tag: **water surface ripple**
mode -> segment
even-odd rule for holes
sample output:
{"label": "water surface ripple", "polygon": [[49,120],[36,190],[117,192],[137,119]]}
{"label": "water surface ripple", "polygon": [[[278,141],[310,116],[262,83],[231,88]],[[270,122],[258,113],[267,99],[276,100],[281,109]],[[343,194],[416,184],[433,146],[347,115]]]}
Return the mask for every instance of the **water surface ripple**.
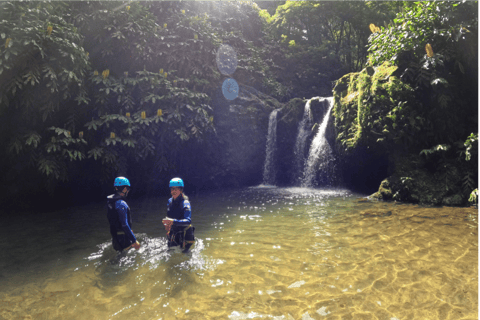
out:
{"label": "water surface ripple", "polygon": [[161,219],[166,213],[166,198],[147,199],[130,202],[134,216],[134,231],[143,245],[140,250],[117,255],[111,247],[104,204],[72,208],[68,211],[43,214],[9,215],[5,221],[4,239],[15,239],[0,245],[0,319],[303,319],[384,319],[388,320],[413,319],[478,319],[478,210],[473,208],[430,207],[371,201],[345,190],[329,190],[298,188],[259,187],[205,194],[191,198],[197,241],[191,254],[167,250]]}

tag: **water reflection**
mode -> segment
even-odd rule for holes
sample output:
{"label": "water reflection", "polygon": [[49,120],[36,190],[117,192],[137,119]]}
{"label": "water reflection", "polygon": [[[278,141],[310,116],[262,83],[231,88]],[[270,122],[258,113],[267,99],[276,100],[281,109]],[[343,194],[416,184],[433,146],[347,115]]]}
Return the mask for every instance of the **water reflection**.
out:
{"label": "water reflection", "polygon": [[[103,206],[76,208],[67,216],[51,214],[52,219],[44,223],[35,219],[35,227],[49,231],[58,241],[45,252],[41,251],[45,244],[41,239],[36,244],[26,240],[29,228],[23,220],[9,220],[14,232],[5,234],[8,238],[19,237],[19,245],[29,244],[29,251],[8,251],[9,262],[1,261],[4,277],[0,277],[0,318],[65,319],[374,319],[464,319],[477,318],[478,294],[478,243],[477,210],[469,208],[437,208],[369,201],[346,190],[326,190],[261,186],[239,190],[191,197],[197,242],[190,255],[168,250],[161,224],[165,199],[148,199],[131,205],[137,214],[134,226],[143,245],[141,249],[117,255],[110,245]],[[77,231],[79,226],[85,226],[85,215],[91,224],[88,235]],[[69,242],[82,237],[83,247]],[[68,241],[59,241],[64,236]]]}

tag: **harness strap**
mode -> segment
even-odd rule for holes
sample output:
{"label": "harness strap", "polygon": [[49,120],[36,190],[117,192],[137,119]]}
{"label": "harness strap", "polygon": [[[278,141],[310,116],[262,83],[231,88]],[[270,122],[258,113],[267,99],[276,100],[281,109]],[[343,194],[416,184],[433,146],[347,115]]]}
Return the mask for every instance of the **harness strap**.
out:
{"label": "harness strap", "polygon": [[[195,240],[191,241],[186,241],[185,239],[186,235],[186,231],[193,226],[190,225],[183,229],[183,243],[181,245],[182,248],[185,248],[186,243],[195,243]],[[182,231],[177,231],[177,232],[169,234],[166,235],[169,236],[171,242],[175,242],[176,244],[175,237],[176,235],[182,232]]]}
{"label": "harness strap", "polygon": [[183,240],[182,248],[185,248],[185,242],[186,232],[191,226],[190,224],[188,227],[184,229]]}

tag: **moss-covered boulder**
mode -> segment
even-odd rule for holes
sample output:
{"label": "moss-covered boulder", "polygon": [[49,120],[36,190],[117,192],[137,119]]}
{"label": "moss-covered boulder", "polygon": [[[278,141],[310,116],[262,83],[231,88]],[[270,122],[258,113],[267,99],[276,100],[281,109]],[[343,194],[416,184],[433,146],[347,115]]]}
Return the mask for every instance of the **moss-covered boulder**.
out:
{"label": "moss-covered boulder", "polygon": [[355,148],[360,145],[375,145],[380,144],[382,148],[393,149],[395,144],[401,144],[405,140],[414,139],[414,133],[420,129],[420,123],[415,110],[417,103],[411,87],[400,80],[396,73],[397,67],[387,62],[377,67],[368,67],[360,72],[347,74],[338,80],[333,90],[335,126],[337,134],[338,146],[345,151]]}
{"label": "moss-covered boulder", "polygon": [[462,187],[462,183],[465,173],[460,170],[452,164],[445,163],[444,170],[432,172],[426,167],[424,162],[421,157],[412,155],[397,159],[395,173],[382,181],[377,192],[371,195],[371,198],[380,200],[395,201],[432,205],[457,206],[468,205],[468,193],[465,193]]}
{"label": "moss-covered boulder", "polygon": [[[425,150],[425,139],[419,144],[419,137],[426,137],[423,130],[429,122],[425,114],[421,114],[422,105],[418,98],[419,94],[397,76],[397,67],[387,62],[377,67],[368,67],[360,72],[348,74],[338,80],[334,89],[334,110],[337,152],[345,159],[342,163],[345,179],[355,179],[355,175],[362,174],[365,179],[376,173],[377,168],[389,167],[381,173],[385,176],[378,181],[378,191],[373,194],[371,198],[434,205],[460,206],[468,204],[468,197],[472,187],[467,185],[466,181],[477,176],[475,172],[463,165],[455,151],[448,153],[447,146]],[[358,165],[368,154],[381,155],[373,159],[377,162],[375,166],[362,167]]]}

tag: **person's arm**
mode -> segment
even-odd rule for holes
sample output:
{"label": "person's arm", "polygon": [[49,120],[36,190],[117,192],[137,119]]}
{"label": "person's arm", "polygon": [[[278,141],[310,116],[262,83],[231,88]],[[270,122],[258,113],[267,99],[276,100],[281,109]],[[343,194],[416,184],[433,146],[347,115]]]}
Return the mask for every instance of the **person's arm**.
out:
{"label": "person's arm", "polygon": [[170,211],[172,203],[172,198],[170,198],[167,202],[167,215],[165,215],[169,218],[173,218],[170,215]]}
{"label": "person's arm", "polygon": [[184,219],[175,219],[173,223],[174,225],[181,226],[187,226],[191,224],[191,206],[189,200],[184,200],[183,203]]}
{"label": "person's arm", "polygon": [[122,227],[122,229],[127,237],[132,243],[136,243],[137,241],[135,236],[132,231],[130,226],[128,223],[127,213],[128,209],[128,205],[122,200],[116,202],[116,209],[119,215],[119,217]]}

